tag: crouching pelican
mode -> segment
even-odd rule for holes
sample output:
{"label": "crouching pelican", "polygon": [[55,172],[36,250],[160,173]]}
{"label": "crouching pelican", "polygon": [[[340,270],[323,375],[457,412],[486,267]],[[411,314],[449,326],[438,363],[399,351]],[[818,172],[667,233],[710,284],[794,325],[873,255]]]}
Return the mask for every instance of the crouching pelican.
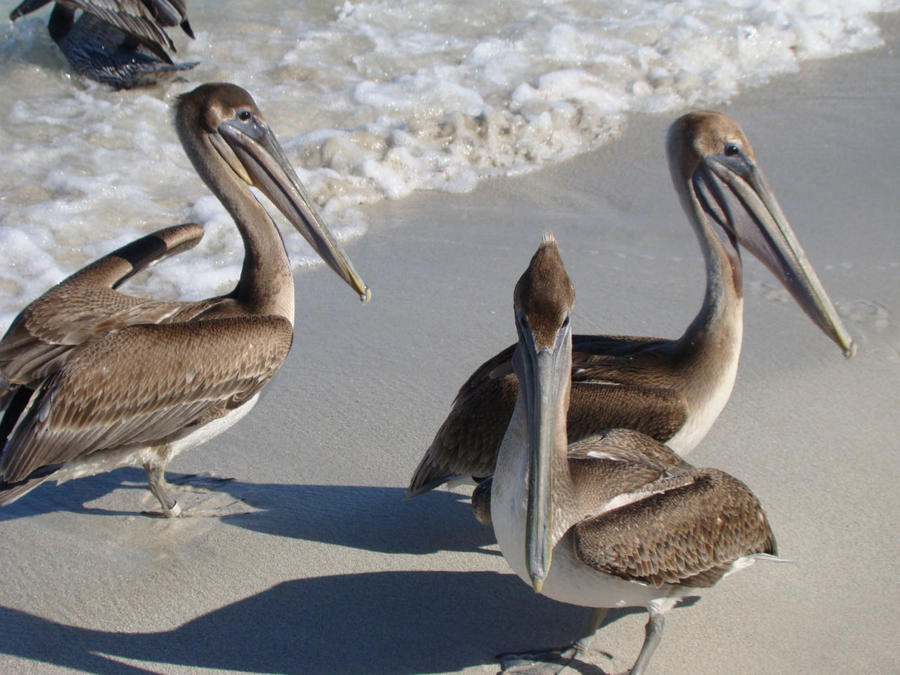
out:
{"label": "crouching pelican", "polygon": [[[537,592],[559,601],[595,608],[589,630],[572,647],[583,651],[608,606],[645,606],[650,613],[645,640],[631,674],[642,674],[661,638],[665,614],[682,596],[695,594],[760,557],[774,557],[776,542],[759,502],[744,484],[721,471],[691,467],[663,444],[634,430],[614,429],[567,444],[566,415],[571,384],[572,342],[569,317],[575,291],[564,269],[553,237],[547,235],[515,288],[514,300],[515,320],[519,338],[511,361],[520,384],[515,409],[501,444],[490,497],[491,519],[502,553],[513,570]],[[510,656],[540,661],[544,654]]]}
{"label": "crouching pelican", "polygon": [[179,97],[174,121],[181,141],[197,172],[233,217],[244,243],[245,255],[240,279],[231,294],[194,302],[168,302],[126,295],[115,288],[141,268],[198,242],[204,231],[196,224],[165,229],[131,243],[84,268],[31,303],[17,317],[0,343],[0,371],[6,381],[6,410],[0,425],[0,504],[8,504],[50,478],[60,482],[129,465],[143,465],[151,489],[167,516],[177,516],[181,509],[165,488],[164,467],[175,455],[218,434],[246,414],[256,402],[260,390],[281,366],[293,341],[294,285],[289,259],[277,227],[248,188],[257,187],[284,214],[324,260],[365,302],[371,294],[325,225],[249,93],[233,84],[207,84]]}
{"label": "crouching pelican", "polygon": [[[190,38],[195,37],[187,17],[186,0],[57,0],[50,15],[48,31],[74,69],[83,76],[120,89],[154,84],[160,75],[193,68],[197,62],[175,64],[168,52],[175,52],[175,45],[164,28],[179,25]],[[9,15],[13,21],[48,4],[52,0],[24,0]],[[76,21],[76,11],[82,12]]]}
{"label": "crouching pelican", "polygon": [[[739,125],[723,113],[698,111],[681,117],[669,129],[666,149],[673,182],[703,251],[706,267],[706,292],[699,312],[680,338],[673,340],[638,337],[574,335],[572,378],[567,424],[570,442],[608,428],[632,428],[668,445],[682,456],[693,449],[707,433],[729,399],[736,377],[743,331],[742,246],[769,267],[813,321],[850,358],[856,348],[799,243],[756,162],[754,152]],[[515,404],[518,386],[510,363],[513,345],[484,363],[462,386],[451,409],[413,475],[408,488],[409,496],[423,493],[459,475],[483,478],[492,475],[499,446]]]}

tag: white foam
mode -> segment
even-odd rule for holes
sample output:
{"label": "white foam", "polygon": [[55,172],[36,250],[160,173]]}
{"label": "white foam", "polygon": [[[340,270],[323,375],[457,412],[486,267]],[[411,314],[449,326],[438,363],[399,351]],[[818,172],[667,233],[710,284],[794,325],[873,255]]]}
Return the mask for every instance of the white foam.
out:
{"label": "white foam", "polygon": [[[777,74],[796,70],[800,61],[878,47],[882,40],[867,13],[900,10],[900,0],[696,0],[690,4],[641,0],[512,1],[498,4],[472,0],[394,0],[288,3],[265,0],[233,2],[226,13],[213,0],[192,0],[189,13],[198,38],[192,42],[173,31],[181,59],[202,61],[180,81],[135,92],[115,92],[73,76],[46,32],[48,10],[0,27],[0,51],[5,78],[0,82],[0,158],[7,170],[0,174],[0,245],[10,252],[0,262],[0,329],[33,296],[89,260],[158,227],[194,219],[208,228],[203,244],[138,279],[132,289],[175,297],[200,297],[229,289],[240,271],[240,242],[225,212],[196,177],[174,134],[169,110],[176,95],[206,81],[230,80],[253,92],[295,166],[342,241],[363,235],[366,225],[356,206],[386,198],[399,199],[418,189],[469,191],[482,177],[527,171],[595,147],[621,131],[630,112],[675,112],[689,106],[712,106]],[[283,235],[295,266],[314,264],[316,258],[297,233],[285,227]]]}

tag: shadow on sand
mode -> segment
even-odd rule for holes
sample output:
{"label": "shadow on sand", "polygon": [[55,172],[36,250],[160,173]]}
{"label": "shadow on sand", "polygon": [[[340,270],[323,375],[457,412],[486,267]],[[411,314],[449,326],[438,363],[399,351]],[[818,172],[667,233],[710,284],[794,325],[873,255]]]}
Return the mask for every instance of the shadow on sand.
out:
{"label": "shadow on sand", "polygon": [[[198,617],[170,631],[147,633],[106,632],[62,624],[13,609],[0,608],[0,652],[45,663],[95,673],[157,672],[160,664],[265,673],[415,673],[444,672],[491,663],[498,652],[564,642],[577,631],[581,616],[570,608],[525,592],[515,576],[486,572],[448,572],[406,571],[367,573],[292,580]],[[574,662],[575,672],[602,675],[600,667]],[[121,661],[146,662],[147,670]]]}
{"label": "shadow on sand", "polygon": [[[60,623],[18,610],[0,606],[0,653],[93,673],[157,672],[160,664],[267,673],[419,673],[452,671],[493,663],[497,653],[563,645],[577,636],[586,612],[533,594],[514,575],[483,571],[383,571],[290,580],[198,617],[172,630],[149,633],[107,632]],[[442,551],[474,551],[495,543],[492,530],[475,522],[466,496],[441,490],[407,501],[401,488],[354,486],[255,484],[180,474],[169,474],[180,494],[201,493],[207,497],[203,513],[187,511],[185,517],[215,518],[224,523],[268,535],[332,544],[377,552],[421,555]],[[56,511],[90,514],[92,518],[138,514],[146,485],[142,470],[124,469],[85,480],[41,488],[0,511],[0,522]],[[571,662],[571,671],[589,675],[603,675],[604,652],[595,650],[589,657],[599,665]],[[134,499],[134,512],[87,506],[97,500],[129,503]],[[643,609],[611,610],[607,623]],[[219,513],[214,502],[239,505]],[[596,650],[602,650],[602,630],[595,640]],[[146,669],[121,661],[147,662]],[[112,500],[110,492],[126,490]]]}
{"label": "shadow on sand", "polygon": [[[489,546],[495,542],[492,530],[477,523],[473,517],[467,496],[445,491],[437,491],[412,499],[406,499],[404,489],[372,486],[258,484],[168,472],[166,477],[173,485],[173,494],[185,508],[184,517],[197,517],[202,509],[192,509],[190,493],[199,491],[220,497],[204,504],[203,517],[215,517],[227,524],[262,533],[301,540],[314,541],[385,553],[428,554],[440,551],[472,551]],[[126,468],[112,472],[59,485],[43,485],[14,503],[0,509],[0,522],[57,511],[104,516],[138,516],[143,508],[159,511],[156,501],[146,499],[149,494],[143,470]],[[116,490],[128,490],[128,496],[116,498],[115,504],[126,508],[118,509],[93,505]],[[214,501],[243,503],[247,508],[216,508]],[[134,511],[127,510],[133,502]]]}

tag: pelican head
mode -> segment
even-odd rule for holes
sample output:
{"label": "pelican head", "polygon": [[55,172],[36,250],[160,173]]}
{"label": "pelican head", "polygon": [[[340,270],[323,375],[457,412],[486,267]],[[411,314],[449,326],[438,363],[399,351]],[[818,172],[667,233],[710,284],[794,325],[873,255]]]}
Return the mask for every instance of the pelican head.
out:
{"label": "pelican head", "polygon": [[670,170],[684,207],[703,238],[702,230],[711,221],[718,229],[719,240],[729,247],[729,253],[735,267],[735,286],[740,290],[739,246],[743,246],[762,262],[783,284],[805,312],[828,337],[838,344],[847,358],[853,357],[856,348],[788,222],[757,163],[753,149],[739,125],[723,113],[704,111],[684,115],[673,123],[668,132],[667,148]]}
{"label": "pelican head", "polygon": [[[252,97],[240,87],[224,82],[203,85],[179,97],[176,110],[176,126],[180,138],[195,168],[210,188],[218,194],[230,212],[241,207],[216,187],[219,182],[237,182],[259,189],[287,218],[327,264],[367,302],[371,296],[371,292],[356,272],[349,260],[326,226]],[[208,157],[217,157],[223,161],[211,163]]]}
{"label": "pelican head", "polygon": [[[566,444],[566,415],[570,385],[571,353],[571,329],[569,317],[574,301],[574,288],[565,270],[554,237],[546,234],[529,266],[516,285],[514,296],[514,308],[518,339],[513,358],[513,366],[518,378],[526,417],[529,470],[526,524],[526,563],[535,591],[539,593],[549,570],[554,542],[552,489],[554,471],[565,470]],[[553,462],[561,454],[562,462]]]}

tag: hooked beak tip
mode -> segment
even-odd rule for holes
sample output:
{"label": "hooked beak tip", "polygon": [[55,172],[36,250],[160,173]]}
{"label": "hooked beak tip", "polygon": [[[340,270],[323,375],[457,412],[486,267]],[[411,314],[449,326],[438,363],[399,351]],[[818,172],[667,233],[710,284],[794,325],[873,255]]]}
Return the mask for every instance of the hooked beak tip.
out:
{"label": "hooked beak tip", "polygon": [[363,304],[367,304],[371,299],[372,295],[372,291],[368,286],[364,286],[363,290],[360,294],[360,299]]}
{"label": "hooked beak tip", "polygon": [[857,352],[858,346],[856,342],[851,339],[848,345],[844,350],[843,354],[845,358],[849,360],[855,356]]}

